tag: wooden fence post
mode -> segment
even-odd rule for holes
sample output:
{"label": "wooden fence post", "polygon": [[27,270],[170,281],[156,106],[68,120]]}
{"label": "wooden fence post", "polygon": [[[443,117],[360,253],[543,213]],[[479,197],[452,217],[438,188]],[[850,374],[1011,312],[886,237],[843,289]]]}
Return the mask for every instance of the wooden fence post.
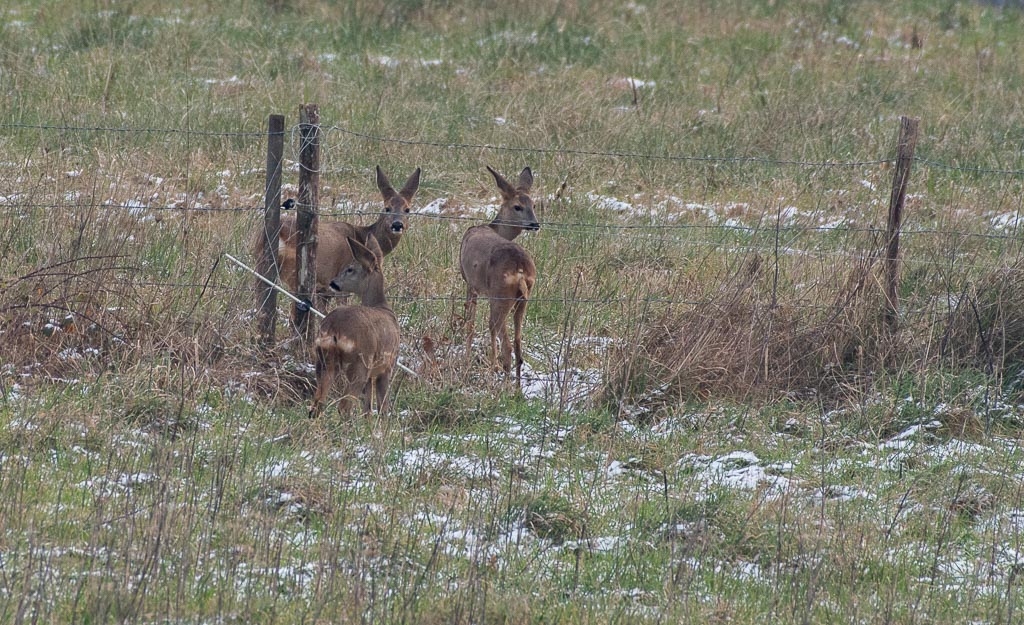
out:
{"label": "wooden fence post", "polygon": [[887,230],[887,243],[885,256],[886,302],[885,319],[887,328],[890,332],[896,328],[899,310],[899,241],[906,193],[918,137],[919,119],[901,116],[896,159],[889,208]]}
{"label": "wooden fence post", "polygon": [[[273,282],[279,282],[279,269],[278,242],[280,230],[280,216],[282,169],[284,138],[284,115],[270,115],[268,123],[266,182],[264,201],[264,220],[262,253],[257,260],[257,271]],[[257,306],[259,310],[259,347],[266,352],[274,347],[277,310],[277,291],[257,279]]]}
{"label": "wooden fence post", "polygon": [[[298,297],[312,304],[316,289],[315,262],[317,239],[317,213],[319,190],[319,160],[320,134],[318,105],[314,104],[300,105],[299,113],[300,155],[300,172],[298,188],[296,227],[298,232],[296,247]],[[311,342],[312,334],[309,327],[309,311],[307,307],[296,305],[294,312],[295,327],[306,343]]]}

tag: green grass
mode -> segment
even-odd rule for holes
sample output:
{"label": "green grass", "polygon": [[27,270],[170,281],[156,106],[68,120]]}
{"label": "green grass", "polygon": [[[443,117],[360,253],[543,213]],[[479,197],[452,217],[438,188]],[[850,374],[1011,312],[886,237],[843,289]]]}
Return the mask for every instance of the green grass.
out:
{"label": "green grass", "polygon": [[[903,236],[900,329],[891,337],[881,332],[881,246],[899,115],[921,117],[918,156],[958,167],[1022,170],[1022,14],[984,4],[809,1],[484,3],[269,0],[220,3],[14,2],[0,19],[0,622],[424,622],[428,623],[881,622],[1007,623],[1019,620],[1021,375],[1024,343],[1017,216],[1024,196],[1021,177],[914,163]],[[395,180],[423,167],[417,207],[444,198],[443,214],[414,216],[401,246],[386,261],[388,294],[403,326],[403,357],[429,379],[397,378],[389,415],[308,419],[308,359],[281,345],[271,358],[255,351],[251,278],[218,260],[225,251],[246,257],[262,200],[266,118],[287,115],[285,196],[295,195],[298,105],[319,103],[323,127],[321,207],[328,217],[367,222],[380,206],[371,171],[379,163]],[[524,397],[483,363],[486,324],[478,318],[476,347],[467,358],[459,322],[465,289],[457,267],[458,239],[498,195],[484,164],[510,175],[531,166],[542,229],[520,239],[536,260],[539,278],[526,322],[527,361],[534,376],[578,380],[529,382]],[[674,157],[866,162],[842,168]],[[290,335],[283,306],[278,338]],[[628,76],[654,83],[629,89]]]}

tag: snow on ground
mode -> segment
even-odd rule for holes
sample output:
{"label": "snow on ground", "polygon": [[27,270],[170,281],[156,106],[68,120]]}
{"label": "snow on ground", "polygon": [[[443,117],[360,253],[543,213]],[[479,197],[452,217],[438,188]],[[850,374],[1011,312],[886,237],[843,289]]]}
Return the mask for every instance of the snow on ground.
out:
{"label": "snow on ground", "polygon": [[619,78],[613,79],[608,82],[609,86],[618,89],[624,89],[629,90],[634,89],[651,88],[656,86],[656,82],[652,80],[646,80],[633,77],[623,77]]}
{"label": "snow on ground", "polygon": [[[375,517],[374,527],[407,527],[419,547],[436,548],[445,555],[507,568],[523,561],[556,562],[580,551],[595,556],[619,557],[624,551],[659,540],[697,540],[709,529],[699,520],[668,520],[652,531],[620,513],[626,500],[661,496],[663,475],[673,484],[688,484],[685,491],[672,496],[704,503],[723,490],[764,501],[779,500],[808,504],[881,505],[874,489],[887,486],[897,464],[893,459],[912,457],[929,465],[991,457],[1002,446],[939,437],[940,422],[926,418],[872,444],[864,443],[840,463],[817,458],[817,454],[786,453],[788,446],[780,444],[777,453],[750,450],[747,434],[721,440],[716,451],[696,453],[680,449],[680,457],[660,470],[630,452],[617,456],[576,437],[592,435],[570,415],[529,422],[508,416],[481,416],[473,433],[434,433],[427,437],[409,436],[407,449],[376,448],[374,443],[342,442],[342,450],[294,450],[295,438],[267,440],[277,451],[255,468],[255,508],[279,517],[273,531],[288,545],[316,545],[326,538],[305,522],[317,512],[316,504],[298,488],[315,477],[330,482],[330,491],[354,510],[345,518]],[[980,516],[976,527],[981,534],[992,536],[996,547],[982,554],[956,544],[937,556],[933,546],[920,546],[920,553],[893,552],[892,558],[926,558],[936,564],[931,582],[952,590],[962,584],[993,593],[1005,587],[1010,575],[1024,565],[1024,550],[1018,537],[1024,536],[1024,511],[993,510]],[[584,498],[589,515],[602,522],[592,535],[549,538],[537,533],[516,501],[504,499],[510,474],[531,476],[516,479],[516,492],[573,494],[585,480]],[[292,592],[308,593],[323,564],[295,557],[268,568],[243,563],[233,575],[236,586],[250,591],[269,581]],[[128,498],[141,489],[154,489],[167,479],[142,468],[117,469],[73,483],[96,497]],[[687,416],[651,424],[621,423],[616,435],[639,443],[622,449],[643,449],[646,439],[690,438],[707,415]],[[441,483],[439,490],[466,494],[448,511],[426,500],[399,502],[385,488],[394,483]],[[709,567],[716,575],[753,583],[771,583],[774,575],[754,562],[740,560],[693,563],[691,568]],[[154,435],[139,432],[117,442],[122,454],[144,458]],[[360,575],[376,575],[390,566],[385,555],[361,569]],[[497,495],[508,512],[494,522],[490,512]],[[32,434],[36,425],[12,420],[7,428]],[[582,440],[582,447],[573,452],[573,463],[567,463],[562,450]],[[609,342],[601,336],[580,341],[602,349]],[[790,434],[768,433],[768,440],[785,441]],[[2,457],[0,466],[9,468],[16,458]],[[227,574],[215,565],[213,575]],[[807,462],[824,463],[807,470]],[[94,457],[87,462],[105,466]]]}
{"label": "snow on ground", "polygon": [[212,86],[239,85],[246,83],[236,75],[233,75],[227,78],[209,78],[203,80],[204,84]]}
{"label": "snow on ground", "polygon": [[443,214],[448,203],[448,198],[437,198],[415,211],[420,214],[439,215]]}
{"label": "snow on ground", "polygon": [[994,229],[1004,231],[1016,231],[1020,225],[1021,219],[1021,214],[1018,212],[1011,212],[994,215],[990,219],[990,223]]}
{"label": "snow on ground", "polygon": [[400,457],[399,464],[402,468],[420,471],[426,468],[449,470],[469,479],[500,479],[500,474],[494,466],[480,459],[461,456],[452,456],[420,448],[406,451]]}
{"label": "snow on ground", "polygon": [[766,467],[753,452],[738,450],[715,457],[696,454],[687,454],[678,462],[678,466],[694,471],[694,480],[703,487],[697,494],[698,500],[706,497],[711,487],[720,487],[739,490],[747,490],[764,489],[769,498],[775,498],[784,495],[792,483],[790,479],[778,474],[779,468]]}
{"label": "snow on ground", "polygon": [[561,405],[563,409],[573,411],[581,408],[599,387],[602,380],[602,372],[598,369],[588,369],[570,368],[548,373],[535,371],[529,364],[524,362],[522,390],[524,397],[541,400],[555,406]]}

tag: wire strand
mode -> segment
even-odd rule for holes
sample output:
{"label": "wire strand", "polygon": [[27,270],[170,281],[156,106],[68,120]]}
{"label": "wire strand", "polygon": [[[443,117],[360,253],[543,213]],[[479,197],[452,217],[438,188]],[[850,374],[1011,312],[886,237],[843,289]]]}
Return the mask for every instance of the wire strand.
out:
{"label": "wire strand", "polygon": [[[380,143],[438,148],[452,150],[486,150],[515,153],[556,154],[672,162],[744,164],[785,167],[832,168],[848,168],[889,165],[896,161],[892,158],[885,158],[849,161],[826,160],[818,161],[806,161],[794,159],[780,159],[752,156],[699,156],[540,146],[513,146],[483,143],[459,142],[447,142],[435,140],[392,137],[362,132],[338,125],[325,126],[318,125],[322,136],[327,132],[336,132],[364,140]],[[263,138],[271,135],[270,131],[217,131],[147,127],[75,126],[54,124],[36,124],[5,122],[0,124],[0,128],[9,129],[50,130],[68,132],[94,132],[154,134],[180,134],[192,136],[229,137],[256,137]],[[974,173],[1015,177],[1024,177],[1024,170],[953,165],[930,158],[917,156],[914,161],[926,167]],[[275,134],[295,137],[302,124],[297,124],[284,131]]]}
{"label": "wire strand", "polygon": [[487,150],[517,153],[533,153],[607,157],[659,161],[710,163],[731,163],[785,166],[836,168],[873,166],[894,162],[893,159],[880,159],[857,161],[805,161],[745,156],[702,156],[670,155],[634,152],[624,152],[553,147],[520,147],[480,143],[446,142],[387,137],[360,132],[335,125],[326,127],[326,131],[335,131],[351,136],[380,143],[391,143],[401,145],[431,147],[460,150]]}
{"label": "wire strand", "polygon": [[56,130],[70,132],[104,132],[129,134],[133,133],[146,134],[179,134],[197,136],[250,137],[266,137],[271,134],[281,135],[285,133],[270,133],[266,131],[212,131],[166,128],[136,127],[71,126],[49,124],[35,124],[7,123],[0,123],[0,128],[13,129],[23,129]]}
{"label": "wire strand", "polygon": [[[775,227],[771,222],[759,227],[733,224],[685,224],[675,223],[653,224],[627,224],[545,221],[538,221],[543,228],[587,234],[603,230],[616,231],[665,232],[679,231],[732,232],[738,233],[774,235],[776,231],[791,234],[885,234],[881,227],[843,225],[823,226],[788,224]],[[135,211],[141,215],[147,211],[205,213],[251,213],[255,218],[265,210],[262,206],[238,207],[138,205],[126,203],[70,203],[52,204],[37,202],[0,202],[0,210],[40,210],[69,209],[73,210],[112,209]],[[936,236],[956,238],[979,238],[993,240],[1019,240],[1019,235],[994,232],[947,230],[932,228],[901,229],[900,236]],[[413,212],[415,219],[478,223],[495,223],[499,225],[517,225],[517,222],[507,222],[483,216],[459,215],[447,215]],[[381,211],[345,210],[324,210],[317,213],[319,217],[379,216]]]}

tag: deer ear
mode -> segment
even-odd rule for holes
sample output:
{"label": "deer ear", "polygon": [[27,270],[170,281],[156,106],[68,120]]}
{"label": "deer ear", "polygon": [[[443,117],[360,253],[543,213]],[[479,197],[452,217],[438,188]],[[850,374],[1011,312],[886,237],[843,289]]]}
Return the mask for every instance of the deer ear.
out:
{"label": "deer ear", "polygon": [[531,170],[529,167],[525,167],[520,174],[518,179],[517,190],[524,193],[529,193],[532,187],[534,178]]}
{"label": "deer ear", "polygon": [[391,184],[378,164],[376,167],[376,181],[378,188],[382,194],[385,201],[389,200],[396,195],[396,193]]}
{"label": "deer ear", "polygon": [[500,174],[489,166],[487,166],[488,171],[492,174],[503,196],[507,199],[514,197],[516,195],[516,191],[508,181]]}
{"label": "deer ear", "polygon": [[376,237],[371,233],[370,233],[364,246],[372,255],[376,266],[378,270],[382,270],[384,254]]}
{"label": "deer ear", "polygon": [[371,270],[375,264],[376,259],[372,251],[355,239],[348,237],[348,243],[352,253],[353,259],[360,263],[366,270]]}
{"label": "deer ear", "polygon": [[417,167],[404,184],[403,188],[399,191],[399,195],[408,202],[411,202],[418,188],[420,180],[421,169]]}

